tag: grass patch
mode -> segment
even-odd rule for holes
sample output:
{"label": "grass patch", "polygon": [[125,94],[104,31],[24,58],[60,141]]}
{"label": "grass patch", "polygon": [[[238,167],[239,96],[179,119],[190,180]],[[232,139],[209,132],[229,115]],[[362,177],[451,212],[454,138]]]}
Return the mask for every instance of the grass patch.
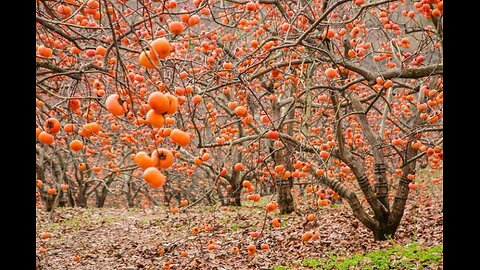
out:
{"label": "grass patch", "polygon": [[230,226],[230,230],[233,232],[235,232],[239,229],[241,228],[244,229],[250,227],[248,224],[242,223],[235,223]]}
{"label": "grass patch", "polygon": [[219,222],[222,223],[226,223],[232,220],[228,217],[223,217],[219,219]]}
{"label": "grass patch", "polygon": [[108,217],[104,217],[101,222],[102,222],[106,224],[112,223],[113,222],[117,220],[116,218],[111,216],[106,216]]}
{"label": "grass patch", "polygon": [[292,269],[290,267],[282,266],[275,266],[271,269],[274,270],[288,270]]}
{"label": "grass patch", "polygon": [[[361,253],[354,254],[346,257],[337,256],[333,255],[328,258],[306,258],[301,261],[302,266],[308,267],[314,269],[332,269],[347,270],[354,269],[377,270],[400,269],[423,269],[427,267],[430,269],[438,269],[443,260],[443,246],[439,245],[430,247],[424,247],[416,243],[413,243],[406,246],[395,245],[388,249],[384,249],[372,251],[365,254]],[[277,266],[272,269],[290,269],[288,268],[280,268],[286,266]]]}

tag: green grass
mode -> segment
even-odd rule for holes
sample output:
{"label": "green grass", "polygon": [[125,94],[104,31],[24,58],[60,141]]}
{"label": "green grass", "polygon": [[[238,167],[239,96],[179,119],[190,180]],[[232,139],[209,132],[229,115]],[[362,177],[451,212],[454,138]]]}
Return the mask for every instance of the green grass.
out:
{"label": "green grass", "polygon": [[[406,246],[395,245],[389,249],[384,249],[372,251],[365,254],[359,253],[344,257],[332,255],[328,258],[306,258],[301,261],[302,266],[314,269],[333,269],[346,270],[355,269],[376,270],[399,269],[423,269],[428,266],[432,269],[437,269],[440,264],[443,260],[443,246],[423,247],[416,243],[413,243]],[[277,266],[272,269],[290,269],[283,266]]]}
{"label": "green grass", "polygon": [[274,270],[290,270],[291,268],[284,266],[275,266],[271,269]]}
{"label": "green grass", "polygon": [[244,229],[250,227],[250,225],[243,223],[234,223],[236,224],[232,224],[230,228],[232,232],[236,232],[237,230],[241,228]]}

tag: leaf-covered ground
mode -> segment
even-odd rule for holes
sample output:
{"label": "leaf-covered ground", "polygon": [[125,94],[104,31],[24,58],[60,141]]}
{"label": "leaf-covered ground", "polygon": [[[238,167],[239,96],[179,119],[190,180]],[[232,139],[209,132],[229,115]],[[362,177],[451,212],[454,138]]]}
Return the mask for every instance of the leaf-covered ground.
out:
{"label": "leaf-covered ground", "polygon": [[[365,265],[372,265],[377,257],[389,257],[379,263],[388,264],[397,263],[399,269],[406,269],[402,265],[415,266],[415,269],[442,269],[443,214],[441,200],[434,200],[429,203],[415,203],[410,201],[401,224],[393,240],[378,242],[373,241],[372,235],[354,218],[347,204],[324,207],[315,211],[316,218],[315,222],[306,222],[304,214],[313,212],[304,206],[298,207],[299,211],[290,215],[281,215],[276,211],[265,216],[264,204],[266,199],[261,203],[253,206],[247,203],[242,207],[215,207],[195,206],[175,214],[163,207],[146,209],[90,208],[56,208],[53,214],[37,209],[37,263],[40,269],[161,269],[168,260],[173,259],[170,269],[365,269]],[[306,230],[319,231],[320,238],[303,244],[300,237]],[[257,245],[256,256],[247,256],[247,246],[252,243]],[[274,228],[269,224],[273,217],[281,218],[281,228]],[[209,241],[215,241],[217,249],[212,251],[207,249]],[[263,232],[259,238],[253,239],[249,234],[254,231]],[[262,243],[269,243],[269,250],[263,251],[259,248]],[[44,239],[40,236],[45,232],[50,232],[52,237]],[[239,248],[238,254],[232,254],[231,249],[234,245]],[[195,226],[201,230],[198,235],[191,234]],[[211,231],[206,231],[204,225],[211,225]],[[181,254],[184,250],[188,253],[184,258]],[[157,252],[163,248],[163,255]],[[380,266],[372,269],[385,269]],[[74,261],[75,255],[80,260]]]}

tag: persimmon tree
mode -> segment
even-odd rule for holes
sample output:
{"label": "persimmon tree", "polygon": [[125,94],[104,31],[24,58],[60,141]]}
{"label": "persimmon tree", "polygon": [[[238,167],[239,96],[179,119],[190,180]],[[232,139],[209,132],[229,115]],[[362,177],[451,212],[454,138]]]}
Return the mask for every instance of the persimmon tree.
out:
{"label": "persimmon tree", "polygon": [[[420,165],[437,171],[442,168],[443,66],[442,62],[443,16],[443,1],[433,0],[410,1],[388,0],[289,1],[271,0],[245,1],[240,0],[136,1],[131,0],[47,1],[38,0],[36,16],[37,34],[37,169],[39,196],[51,203],[56,199],[67,198],[70,204],[86,205],[89,194],[96,194],[97,206],[102,206],[107,194],[123,194],[131,207],[140,194],[157,205],[161,197],[168,203],[173,195],[179,201],[188,196],[195,200],[220,201],[224,204],[241,205],[243,190],[248,200],[257,201],[262,194],[276,193],[279,209],[283,214],[295,211],[294,184],[308,185],[307,194],[316,191],[316,205],[323,207],[341,196],[351,206],[353,214],[380,240],[393,236],[400,223],[410,190],[416,188],[415,174]],[[319,184],[329,189],[325,192],[311,188]]]}

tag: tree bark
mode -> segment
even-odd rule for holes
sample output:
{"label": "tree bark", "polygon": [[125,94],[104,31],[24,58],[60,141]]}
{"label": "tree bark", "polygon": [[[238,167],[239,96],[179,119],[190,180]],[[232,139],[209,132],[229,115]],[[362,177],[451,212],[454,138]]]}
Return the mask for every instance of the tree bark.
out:
{"label": "tree bark", "polygon": [[[241,206],[241,196],[240,198],[242,186],[240,182],[240,173],[237,171],[233,170],[233,166],[232,168],[232,173],[230,178],[230,182],[229,182],[232,187],[229,191],[228,194],[229,200],[228,205],[237,206]],[[237,155],[241,155],[240,151]]]}
{"label": "tree bark", "polygon": [[[293,186],[293,177],[289,177],[288,179],[284,179],[282,175],[278,175],[275,181],[276,186],[278,191],[278,199],[279,209],[281,214],[290,214],[295,210],[293,197],[291,193],[291,190]],[[272,102],[272,109],[274,117],[278,119],[282,118],[283,119],[287,118],[292,120],[294,116],[294,108],[293,106],[295,102],[293,100],[290,104],[285,115],[282,115],[281,108],[277,101]],[[290,159],[285,157],[285,152],[291,153],[288,148],[286,149],[280,150],[274,153],[274,159],[275,165],[284,165],[286,170],[292,171],[292,167]],[[287,125],[287,129],[286,133],[291,136],[293,133],[293,127],[291,123]],[[277,130],[282,131],[282,126],[284,121],[281,121]]]}

